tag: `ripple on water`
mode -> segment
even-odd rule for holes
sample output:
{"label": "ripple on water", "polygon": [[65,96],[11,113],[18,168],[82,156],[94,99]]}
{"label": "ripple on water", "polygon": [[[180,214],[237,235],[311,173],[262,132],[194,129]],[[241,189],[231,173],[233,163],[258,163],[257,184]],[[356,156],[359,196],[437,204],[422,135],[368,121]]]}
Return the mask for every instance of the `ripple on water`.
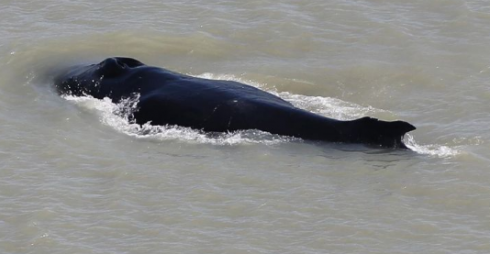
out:
{"label": "ripple on water", "polygon": [[[298,139],[276,135],[261,131],[255,130],[240,131],[229,133],[205,133],[189,128],[177,126],[154,126],[149,124],[141,125],[129,122],[129,117],[137,107],[138,97],[128,98],[117,104],[113,103],[109,98],[99,100],[89,96],[78,97],[72,96],[64,96],[66,100],[71,101],[80,106],[87,109],[96,111],[99,116],[102,123],[111,127],[122,133],[138,138],[145,139],[168,140],[177,140],[195,143],[221,145],[251,144],[258,143],[269,145],[287,142]],[[230,80],[245,83],[268,91],[292,103],[296,106],[329,117],[340,119],[355,119],[369,114],[386,113],[387,111],[374,108],[370,106],[365,107],[352,103],[333,98],[295,94],[287,92],[278,92],[273,89],[266,88],[265,85],[255,82],[238,78],[232,75],[218,75],[206,73],[198,76],[204,78],[223,80]],[[458,150],[446,146],[434,144],[422,145],[418,144],[412,135],[407,134],[404,141],[410,149],[418,153],[442,158],[455,156],[459,154]]]}

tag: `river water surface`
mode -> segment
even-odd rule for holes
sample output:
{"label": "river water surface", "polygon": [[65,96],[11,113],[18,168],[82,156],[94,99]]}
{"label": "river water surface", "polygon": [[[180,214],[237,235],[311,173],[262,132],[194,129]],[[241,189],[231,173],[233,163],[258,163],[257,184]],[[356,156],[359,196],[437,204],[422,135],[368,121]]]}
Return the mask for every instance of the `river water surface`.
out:
{"label": "river water surface", "polygon": [[[292,0],[203,1],[193,0],[139,1],[1,0],[0,9],[0,253],[118,253],[305,253],[490,253],[490,87],[490,2],[482,0],[385,1],[381,0]],[[330,117],[352,119],[368,115],[386,120],[403,119],[419,128],[404,139],[412,150],[400,151],[355,145],[315,143],[253,131],[207,136],[194,130],[175,127],[143,127],[132,125],[114,113],[125,106],[90,98],[59,97],[52,88],[52,73],[59,68],[74,64],[98,62],[110,56],[128,56],[149,64],[200,77],[240,81],[276,94],[298,106]]]}

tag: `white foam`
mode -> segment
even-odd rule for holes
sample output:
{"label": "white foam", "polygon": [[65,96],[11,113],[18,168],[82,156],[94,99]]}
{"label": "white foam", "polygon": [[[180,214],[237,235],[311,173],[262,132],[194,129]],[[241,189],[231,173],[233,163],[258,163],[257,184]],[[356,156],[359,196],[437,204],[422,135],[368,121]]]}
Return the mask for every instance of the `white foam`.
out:
{"label": "white foam", "polygon": [[249,80],[242,79],[232,75],[218,75],[210,73],[204,73],[195,77],[220,80],[229,80],[247,84],[261,89],[280,97],[285,100],[290,102],[295,106],[306,110],[320,114],[325,116],[342,120],[349,120],[362,117],[370,114],[387,112],[383,110],[374,108],[370,106],[366,107],[353,103],[343,101],[335,98],[315,96],[309,96],[297,94],[292,94],[288,92],[279,92],[274,88],[270,88],[263,84]]}
{"label": "white foam", "polygon": [[138,97],[127,99],[117,104],[114,103],[107,97],[101,100],[88,96],[77,97],[73,96],[63,96],[66,100],[71,101],[84,108],[95,111],[98,115],[102,123],[111,127],[120,132],[136,138],[162,140],[177,140],[192,143],[206,143],[218,145],[229,145],[242,144],[261,143],[269,145],[295,140],[294,138],[284,137],[256,130],[248,130],[229,133],[205,133],[189,128],[171,125],[161,126],[155,126],[148,123],[143,125],[130,122],[130,116],[136,107]]}
{"label": "white foam", "polygon": [[282,92],[277,94],[277,95],[290,102],[294,105],[298,107],[329,117],[342,120],[350,120],[366,116],[366,115],[385,111],[371,107],[364,107],[356,104],[343,101],[342,100],[328,97],[313,96],[309,96],[287,93],[289,92]]}
{"label": "white foam", "polygon": [[[170,140],[175,140],[193,143],[205,143],[219,145],[250,144],[254,143],[271,144],[276,144],[284,142],[288,142],[296,139],[288,137],[284,137],[256,130],[248,130],[229,133],[205,133],[189,128],[177,126],[154,126],[150,124],[140,125],[130,122],[130,116],[136,108],[139,96],[126,99],[115,105],[108,97],[101,100],[96,99],[90,96],[77,97],[71,96],[65,96],[64,98],[75,103],[80,106],[97,112],[102,123],[130,136],[143,139]],[[274,89],[267,88],[262,84],[248,80],[244,80],[231,75],[217,75],[209,73],[205,73],[197,76],[202,78],[222,80],[230,80],[248,84],[260,88],[278,96],[290,102],[296,106],[325,116],[344,120],[358,118],[374,113],[387,112],[382,110],[371,107],[365,107],[333,98],[314,96],[308,96],[283,92],[278,92]],[[404,142],[412,150],[420,154],[425,154],[440,157],[449,157],[457,155],[458,151],[449,147],[438,145],[421,145],[417,144],[412,135],[406,135]]]}
{"label": "white foam", "polygon": [[441,145],[433,145],[435,144],[423,145],[417,144],[413,136],[409,134],[406,134],[404,140],[405,145],[412,150],[420,154],[424,154],[442,158],[451,157],[458,155],[460,152],[456,149]]}

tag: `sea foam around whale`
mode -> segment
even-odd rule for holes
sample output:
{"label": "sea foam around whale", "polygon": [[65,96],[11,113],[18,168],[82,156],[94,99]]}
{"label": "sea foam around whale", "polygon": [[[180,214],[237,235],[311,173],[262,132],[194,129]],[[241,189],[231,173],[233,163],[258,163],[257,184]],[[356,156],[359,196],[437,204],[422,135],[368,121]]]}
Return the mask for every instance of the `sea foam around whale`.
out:
{"label": "sea foam around whale", "polygon": [[[79,97],[71,96],[64,96],[65,99],[85,108],[95,111],[102,123],[115,129],[120,132],[133,137],[142,139],[167,140],[175,140],[194,143],[221,145],[256,144],[257,143],[271,145],[294,141],[299,142],[303,141],[297,138],[280,136],[257,130],[247,130],[228,133],[206,133],[189,128],[178,126],[155,126],[150,124],[146,124],[141,126],[130,121],[130,116],[137,107],[138,96],[133,98],[128,98],[116,104],[112,102],[108,97],[101,100],[88,96]],[[223,80],[230,80],[248,84],[265,90],[282,98],[296,106],[328,117],[345,120],[359,118],[368,115],[386,113],[390,112],[381,109],[377,109],[370,106],[363,106],[333,98],[317,96],[309,96],[284,92],[279,92],[274,89],[266,88],[265,85],[253,81],[240,79],[232,75],[217,75],[209,73],[205,73],[197,77],[212,79]],[[421,145],[416,142],[414,136],[407,134],[404,140],[407,146],[412,150],[419,154],[424,154],[439,157],[449,157],[458,155],[459,151],[457,149],[435,144]]]}

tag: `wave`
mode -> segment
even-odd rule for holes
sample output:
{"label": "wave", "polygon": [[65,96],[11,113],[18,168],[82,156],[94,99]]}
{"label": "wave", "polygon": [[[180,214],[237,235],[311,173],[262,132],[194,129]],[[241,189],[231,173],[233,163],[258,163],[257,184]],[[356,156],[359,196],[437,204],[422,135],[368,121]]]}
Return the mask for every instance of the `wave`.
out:
{"label": "wave", "polygon": [[425,145],[417,144],[413,136],[409,134],[406,134],[404,140],[405,145],[410,149],[414,151],[419,154],[431,155],[432,156],[444,158],[447,157],[453,157],[461,153],[457,150],[457,149],[446,146],[433,144]]}
{"label": "wave", "polygon": [[196,77],[219,80],[229,80],[247,84],[261,89],[280,97],[285,100],[290,102],[295,106],[318,114],[337,119],[344,120],[350,120],[362,117],[371,114],[387,113],[388,111],[374,108],[370,106],[365,107],[357,104],[344,101],[335,98],[316,96],[309,96],[297,94],[293,94],[288,92],[279,92],[274,88],[270,88],[263,84],[249,80],[239,78],[232,75],[218,75],[210,73],[206,73],[196,76]]}
{"label": "wave", "polygon": [[132,113],[135,109],[139,98],[137,97],[126,99],[117,104],[113,103],[108,97],[101,100],[88,96],[79,97],[71,96],[64,96],[65,99],[85,108],[96,111],[102,123],[113,128],[119,132],[126,134],[130,136],[142,139],[165,140],[176,140],[197,143],[221,145],[229,145],[244,144],[261,143],[269,145],[300,139],[280,136],[257,130],[248,130],[226,133],[206,133],[196,130],[190,128],[173,125],[155,126],[148,123],[141,125],[134,123],[129,120]]}
{"label": "wave", "polygon": [[[140,125],[130,121],[131,115],[136,108],[139,97],[128,98],[117,104],[113,103],[108,97],[101,100],[88,96],[79,97],[69,96],[64,96],[65,99],[74,103],[80,106],[97,112],[102,123],[111,127],[120,132],[130,136],[142,139],[186,141],[184,142],[207,144],[222,145],[255,144],[259,143],[269,145],[302,140],[297,138],[281,136],[257,130],[246,130],[228,133],[207,133],[189,128],[174,125],[156,126],[149,124]],[[230,80],[248,84],[267,91],[280,97],[290,102],[295,106],[329,117],[344,120],[355,119],[369,114],[390,113],[387,111],[370,107],[366,107],[338,99],[325,97],[294,94],[287,92],[279,92],[273,88],[269,88],[262,84],[253,81],[241,79],[231,75],[217,75],[209,73],[205,73],[197,76],[202,78],[222,80]],[[444,146],[436,145],[423,145],[417,144],[413,136],[407,134],[404,141],[409,148],[417,153],[439,157],[449,157],[457,155],[459,152],[455,149]]]}

